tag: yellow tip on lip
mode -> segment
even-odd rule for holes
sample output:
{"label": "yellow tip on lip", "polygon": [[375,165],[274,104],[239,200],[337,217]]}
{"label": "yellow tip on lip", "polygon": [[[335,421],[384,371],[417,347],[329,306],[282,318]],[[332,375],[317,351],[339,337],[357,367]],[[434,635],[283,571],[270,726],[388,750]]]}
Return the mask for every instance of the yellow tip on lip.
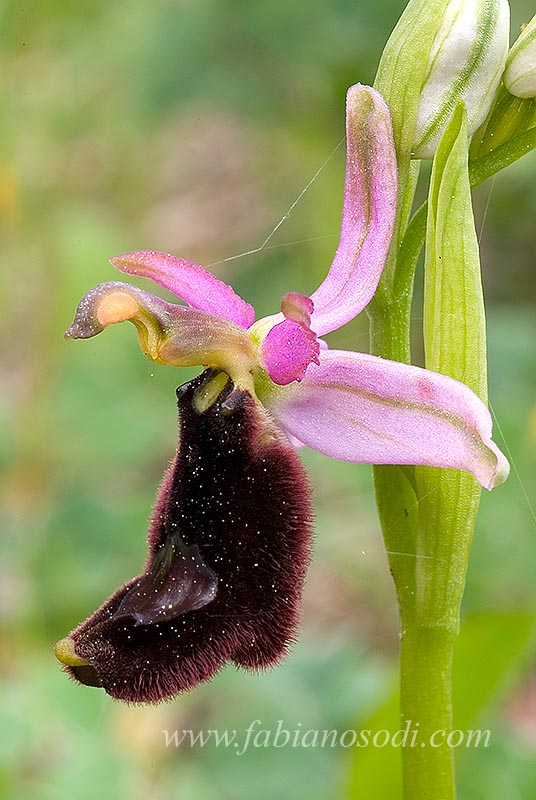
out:
{"label": "yellow tip on lip", "polygon": [[137,302],[132,296],[125,292],[118,291],[103,297],[100,301],[96,310],[96,315],[100,324],[104,326],[129,320],[135,317],[139,312],[139,307]]}
{"label": "yellow tip on lip", "polygon": [[74,643],[72,639],[68,637],[66,637],[59,641],[58,641],[54,647],[54,652],[57,659],[62,663],[68,666],[84,666],[88,665],[88,662],[77,655],[74,648]]}

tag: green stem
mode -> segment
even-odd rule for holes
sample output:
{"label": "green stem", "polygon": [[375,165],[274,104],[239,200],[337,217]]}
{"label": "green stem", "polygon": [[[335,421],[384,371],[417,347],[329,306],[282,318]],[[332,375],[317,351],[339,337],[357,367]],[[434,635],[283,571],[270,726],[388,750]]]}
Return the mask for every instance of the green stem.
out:
{"label": "green stem", "polygon": [[[402,627],[401,650],[401,721],[403,729],[408,722],[420,731],[418,747],[407,746],[402,749],[404,796],[407,800],[426,798],[453,800],[455,794],[453,753],[443,740],[438,748],[430,745],[430,735],[445,737],[452,729],[451,667],[472,532],[478,504],[478,491],[474,492],[474,480],[468,475],[413,467],[377,466],[374,470],[375,486],[386,550],[398,597]],[[385,283],[369,308],[371,327],[371,350],[375,355],[406,363],[410,361],[410,319],[415,264],[424,242],[428,207],[426,203],[416,214],[407,229],[400,213],[396,242],[402,246],[393,245]],[[526,137],[536,137],[534,130],[519,137],[515,147],[485,156],[472,165],[471,179],[474,186],[528,149],[531,143]],[[406,216],[411,183],[410,170],[402,171],[405,181],[399,199]],[[451,504],[452,496],[458,496],[460,502]]]}
{"label": "green stem", "polygon": [[453,752],[446,742],[446,737],[452,729],[452,656],[460,621],[460,612],[473,529],[477,514],[480,491],[472,476],[466,473],[419,467],[416,471],[419,499],[419,529],[415,551],[414,597],[401,600],[402,622],[401,661],[401,719],[403,728],[411,720],[411,730],[419,729],[417,747],[404,747],[402,751],[403,767],[404,797],[413,800],[428,798],[435,800],[453,800],[455,793]]}
{"label": "green stem", "polygon": [[[451,800],[455,797],[454,756],[445,739],[452,729],[452,657],[458,627],[470,546],[481,489],[470,474],[461,471],[390,466],[374,468],[376,493],[388,559],[398,595],[402,627],[401,648],[401,727],[419,731],[419,742],[402,747],[404,800]],[[478,250],[471,203],[470,182],[475,185],[536,143],[536,131],[521,135],[514,143],[474,162],[470,176],[467,165],[467,140],[464,111],[460,108],[444,135],[434,162],[430,191],[432,205],[429,212],[427,203],[419,210],[407,228],[402,223],[391,257],[388,286],[369,307],[371,322],[371,347],[373,354],[403,362],[410,361],[410,316],[415,263],[424,242],[428,214],[428,230],[424,314],[426,366],[463,381],[485,400],[486,390],[485,328]]]}
{"label": "green stem", "polygon": [[[444,603],[429,602],[431,594],[440,593],[443,601],[447,594],[437,586],[433,565],[437,563],[434,555],[424,552],[427,542],[421,540],[419,521],[419,495],[416,484],[415,467],[387,466],[374,466],[375,491],[390,570],[396,587],[401,621],[400,678],[400,708],[402,729],[411,720],[411,730],[419,730],[417,746],[411,747],[411,741],[401,750],[404,793],[405,800],[454,800],[454,766],[452,752],[448,746],[432,747],[426,744],[434,731],[450,731],[452,726],[451,670],[453,649],[457,627],[457,617],[449,620],[449,625],[445,627]],[[370,311],[372,353],[403,362],[410,361],[410,320],[411,294],[407,292],[399,301],[381,306],[377,302]],[[464,572],[457,597],[450,597],[455,607],[460,605]],[[447,586],[450,582],[448,568],[443,575]],[[434,607],[440,616],[434,620]]]}
{"label": "green stem", "polygon": [[[397,593],[402,627],[401,646],[401,723],[420,731],[416,747],[411,742],[402,748],[404,800],[455,800],[454,754],[444,739],[452,729],[452,661],[471,539],[478,505],[479,491],[471,476],[453,471],[439,471],[421,467],[374,466],[374,476],[377,501],[387,554]],[[423,204],[407,225],[417,178],[417,167],[409,160],[407,143],[413,136],[415,115],[406,113],[413,106],[388,93],[398,134],[399,178],[398,213],[392,245],[375,298],[368,308],[371,326],[371,353],[403,363],[410,363],[410,319],[415,267],[426,236],[428,204]],[[470,189],[536,147],[536,127],[522,133],[473,162],[467,174],[467,145],[465,136],[464,166],[467,197],[460,197],[459,206],[472,216]],[[394,84],[391,78],[405,52],[394,35],[394,54],[384,57],[378,73],[377,88],[381,90]],[[440,355],[451,344],[448,336],[432,337]],[[430,363],[427,353],[427,365],[443,373],[442,365]],[[474,298],[480,298],[478,285],[474,282]],[[429,738],[434,735],[439,738],[439,747]]]}
{"label": "green stem", "polygon": [[453,800],[455,794],[453,752],[446,742],[444,732],[452,731],[452,656],[456,632],[448,628],[423,626],[414,621],[407,624],[403,632],[401,644],[401,715],[402,729],[408,724],[411,731],[418,731],[414,739],[410,736],[406,745],[402,748],[404,797],[413,800]]}
{"label": "green stem", "polygon": [[[399,182],[398,211],[394,237],[379,287],[367,309],[370,323],[370,349],[373,354],[399,362],[411,363],[410,330],[412,292],[412,282],[395,296],[393,283],[397,262],[398,242],[402,240],[417,182],[418,170],[408,159],[401,159],[399,165]],[[415,467],[402,467],[394,465],[374,466],[374,477],[377,505],[391,573],[394,581],[402,615],[402,598],[415,597],[415,579],[413,563],[417,536],[417,510],[418,506],[415,490]]]}

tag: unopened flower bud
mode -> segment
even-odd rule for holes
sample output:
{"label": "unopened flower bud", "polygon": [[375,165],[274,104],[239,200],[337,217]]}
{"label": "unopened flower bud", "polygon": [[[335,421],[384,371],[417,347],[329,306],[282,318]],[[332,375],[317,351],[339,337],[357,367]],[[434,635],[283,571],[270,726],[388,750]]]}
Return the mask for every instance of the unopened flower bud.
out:
{"label": "unopened flower bud", "polygon": [[527,25],[523,27],[521,34],[513,45],[508,55],[504,77],[505,86],[511,94],[521,98],[531,98],[536,97],[536,14]]}
{"label": "unopened flower bud", "polygon": [[[429,158],[433,156],[441,137],[459,102],[463,100],[467,109],[468,134],[472,134],[481,124],[491,108],[505,66],[509,43],[509,0],[410,0],[385,49],[378,73],[377,87],[395,110],[393,114],[395,124],[403,127],[404,135],[398,139],[402,147],[410,149],[413,158]],[[402,98],[397,113],[396,97]]]}

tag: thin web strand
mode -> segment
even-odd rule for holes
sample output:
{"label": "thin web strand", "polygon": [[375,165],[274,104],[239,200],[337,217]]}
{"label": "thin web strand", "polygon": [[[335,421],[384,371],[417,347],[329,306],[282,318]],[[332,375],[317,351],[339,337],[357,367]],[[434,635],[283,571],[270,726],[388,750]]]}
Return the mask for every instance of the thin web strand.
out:
{"label": "thin web strand", "polygon": [[236,255],[225,258],[207,265],[208,268],[251,255],[257,254],[267,248],[268,244],[279,229],[290,216],[293,211],[305,194],[316,180],[332,158],[347,138],[343,137],[320,166],[276,225],[260,246]]}
{"label": "thin web strand", "polygon": [[520,487],[522,497],[527,509],[533,525],[536,531],[536,513],[533,506],[512,454],[499,421],[490,402],[489,406],[494,422],[496,425],[504,445],[505,452],[512,466],[512,470]]}
{"label": "thin web strand", "polygon": [[[512,470],[515,476],[519,486],[521,495],[535,530],[536,530],[536,513],[518,469],[498,418],[492,406],[491,402],[488,403],[493,418],[503,442],[505,451],[512,466]],[[483,215],[478,238],[479,246],[481,242],[484,228],[496,179],[496,175],[494,175],[492,180]]]}
{"label": "thin web strand", "polygon": [[478,244],[480,248],[484,228],[488,213],[490,205],[493,190],[495,185],[496,175],[494,175],[491,181],[489,192],[487,197],[480,226],[480,230],[478,236]]}
{"label": "thin web strand", "polygon": [[[390,555],[405,556],[417,559],[436,560],[437,556],[431,555],[420,554],[409,552],[390,551],[386,549],[385,552]],[[421,497],[416,498],[416,502],[411,506],[411,510],[415,509],[425,499],[438,490],[434,487]],[[389,532],[393,528],[405,519],[406,515],[404,514],[394,521],[385,533]]]}

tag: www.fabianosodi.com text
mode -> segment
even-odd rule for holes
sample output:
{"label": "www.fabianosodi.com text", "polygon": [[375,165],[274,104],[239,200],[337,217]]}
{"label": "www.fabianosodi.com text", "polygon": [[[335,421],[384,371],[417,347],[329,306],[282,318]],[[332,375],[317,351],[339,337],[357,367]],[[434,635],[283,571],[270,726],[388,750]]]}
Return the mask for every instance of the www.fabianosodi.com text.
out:
{"label": "www.fabianosodi.com text", "polygon": [[215,747],[233,749],[236,755],[242,755],[250,748],[347,748],[374,747],[378,748],[391,747],[426,747],[437,748],[445,746],[453,748],[464,748],[489,747],[491,736],[490,730],[439,730],[425,736],[421,734],[418,723],[407,722],[405,726],[397,731],[360,729],[335,730],[305,729],[302,723],[298,723],[291,729],[285,726],[282,720],[278,720],[275,727],[262,727],[262,720],[255,720],[245,729],[200,729],[166,730],[162,731],[166,748],[188,747],[193,748]]}

